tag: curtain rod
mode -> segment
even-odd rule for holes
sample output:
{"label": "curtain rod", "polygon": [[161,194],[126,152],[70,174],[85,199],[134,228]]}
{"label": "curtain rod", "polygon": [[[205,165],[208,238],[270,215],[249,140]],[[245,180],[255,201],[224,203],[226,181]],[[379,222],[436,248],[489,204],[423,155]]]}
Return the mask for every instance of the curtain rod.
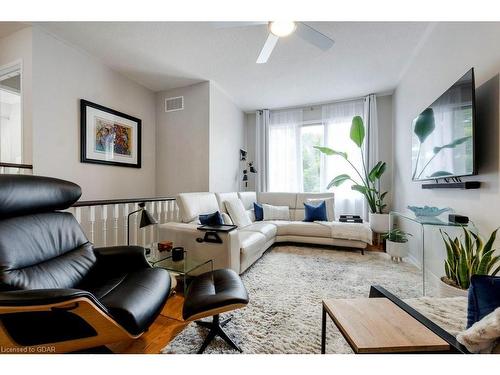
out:
{"label": "curtain rod", "polygon": [[[311,104],[292,106],[288,107],[270,108],[264,108],[274,111],[286,110],[312,107],[324,105],[333,104],[351,101],[361,100],[366,98],[366,96],[373,94],[373,93],[371,93],[364,96],[342,99],[331,101],[318,102]],[[387,92],[380,93],[378,94],[374,93],[377,97],[392,95],[393,94],[392,90]],[[264,109],[259,109],[254,111],[248,112],[246,113],[255,113],[256,111],[260,111]]]}

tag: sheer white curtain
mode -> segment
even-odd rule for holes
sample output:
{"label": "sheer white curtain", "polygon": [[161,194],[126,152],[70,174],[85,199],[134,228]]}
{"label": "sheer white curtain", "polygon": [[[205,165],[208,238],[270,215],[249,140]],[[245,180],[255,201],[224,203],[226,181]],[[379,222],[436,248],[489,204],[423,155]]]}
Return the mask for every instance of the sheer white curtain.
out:
{"label": "sheer white curtain", "polygon": [[[350,161],[360,170],[362,169],[362,156],[360,150],[350,138],[350,129],[353,116],[359,116],[364,117],[364,99],[350,101],[340,102],[322,106],[322,113],[323,123],[325,127],[325,145],[335,150],[346,152]],[[339,187],[334,188],[335,196],[335,208],[337,215],[342,214],[356,214],[366,218],[364,198],[361,194],[355,191],[351,190],[351,183],[346,182]],[[321,187],[324,192],[329,182],[336,176],[340,174],[349,174],[355,181],[360,181],[360,177],[356,173],[352,167],[341,156],[328,156],[323,158],[324,165],[321,169]]]}
{"label": "sheer white curtain", "polygon": [[300,149],[300,130],[303,120],[302,108],[290,110],[270,111],[270,115],[268,131],[268,190],[278,192],[299,192],[303,190],[302,177],[302,165]]}
{"label": "sheer white curtain", "polygon": [[[378,126],[378,117],[376,95],[371,93],[370,95],[366,96],[364,102],[364,120],[366,132],[366,137],[365,144],[367,147],[365,150],[365,155],[367,163],[368,172],[379,162],[379,139],[378,135],[379,131]],[[364,214],[368,217],[369,208],[365,199],[364,202]]]}
{"label": "sheer white curtain", "polygon": [[270,115],[269,114],[269,110],[265,109],[256,111],[256,155],[255,166],[257,170],[256,181],[256,190],[260,192],[268,191],[268,162],[267,164],[268,156],[268,139],[269,131],[268,131]]}

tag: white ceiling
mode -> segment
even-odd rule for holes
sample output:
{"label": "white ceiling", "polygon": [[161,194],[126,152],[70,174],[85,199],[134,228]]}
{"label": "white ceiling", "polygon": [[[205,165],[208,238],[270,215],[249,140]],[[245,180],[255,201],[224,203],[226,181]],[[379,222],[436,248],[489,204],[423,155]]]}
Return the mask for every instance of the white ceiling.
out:
{"label": "white ceiling", "polygon": [[371,93],[383,93],[394,90],[429,23],[346,22],[307,22],[312,26],[336,41],[332,49],[324,52],[294,35],[280,39],[267,64],[256,64],[255,61],[267,36],[267,26],[232,28],[217,28],[209,22],[101,22],[54,22],[38,24],[49,32],[88,51],[113,68],[154,91],[159,91],[188,85],[205,80],[212,80],[230,96],[241,109],[247,111],[263,108],[276,108],[355,97]]}

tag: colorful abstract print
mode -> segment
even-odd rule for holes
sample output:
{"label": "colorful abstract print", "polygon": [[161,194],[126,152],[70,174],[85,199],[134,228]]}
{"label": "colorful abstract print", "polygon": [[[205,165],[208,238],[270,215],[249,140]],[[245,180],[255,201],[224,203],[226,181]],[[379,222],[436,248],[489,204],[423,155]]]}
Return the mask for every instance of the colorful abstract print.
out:
{"label": "colorful abstract print", "polygon": [[95,122],[95,151],[98,152],[117,154],[123,156],[132,156],[132,127],[100,118],[96,117]]}

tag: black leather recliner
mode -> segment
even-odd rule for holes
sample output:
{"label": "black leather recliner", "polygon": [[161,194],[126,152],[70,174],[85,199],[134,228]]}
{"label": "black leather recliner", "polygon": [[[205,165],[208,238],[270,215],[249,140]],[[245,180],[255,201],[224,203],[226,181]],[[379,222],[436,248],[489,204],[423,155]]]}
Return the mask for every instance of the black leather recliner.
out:
{"label": "black leather recliner", "polygon": [[57,211],[67,209],[81,197],[81,187],[70,182],[46,177],[17,175],[0,175],[0,347],[11,348],[13,353],[24,347],[47,346],[49,351],[65,352],[94,347],[140,336],[152,323],[161,311],[170,293],[171,280],[168,271],[158,268],[152,268],[145,259],[143,247],[135,246],[121,246],[102,248],[94,248],[71,213]]}

